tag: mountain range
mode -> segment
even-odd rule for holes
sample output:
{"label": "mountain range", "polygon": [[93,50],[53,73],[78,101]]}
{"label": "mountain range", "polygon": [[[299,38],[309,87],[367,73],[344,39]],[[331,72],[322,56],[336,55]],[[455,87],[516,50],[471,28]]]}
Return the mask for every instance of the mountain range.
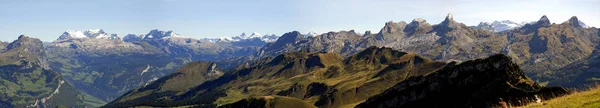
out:
{"label": "mountain range", "polygon": [[[288,102],[296,103],[303,102],[298,106],[326,107],[397,106],[415,106],[427,101],[441,101],[437,97],[428,95],[455,92],[459,95],[471,95],[452,102],[458,106],[486,106],[492,104],[476,104],[495,102],[500,97],[513,104],[518,100],[539,98],[543,100],[570,93],[565,88],[545,86],[584,87],[596,83],[600,75],[594,73],[597,69],[600,29],[587,26],[575,16],[560,24],[550,23],[548,17],[542,16],[540,20],[528,23],[516,23],[507,20],[470,26],[457,22],[450,14],[437,24],[431,24],[424,19],[417,18],[409,22],[386,22],[379,32],[357,33],[353,30],[317,34],[313,32],[303,34],[297,31],[288,32],[280,36],[243,33],[229,38],[212,38],[196,39],[177,34],[173,31],[152,30],[146,34],[129,34],[122,37],[99,29],[82,31],[70,30],[63,33],[57,40],[45,44],[40,41],[26,41],[27,45],[21,48],[37,53],[22,54],[15,50],[15,44],[27,40],[37,40],[22,35],[13,43],[0,42],[0,66],[8,66],[16,68],[3,68],[5,72],[28,72],[33,74],[3,74],[2,78],[7,80],[1,85],[11,85],[9,91],[1,95],[0,105],[11,106],[27,106],[46,96],[56,97],[51,90],[68,91],[70,95],[79,98],[70,98],[69,104],[51,101],[36,105],[52,106],[58,105],[99,107],[105,104],[109,107],[164,106],[234,107],[248,105],[275,105]],[[424,91],[423,96],[405,97],[397,97],[389,95],[414,93],[414,90]],[[488,78],[459,83],[453,82],[464,80],[464,77],[452,77],[458,69],[458,76]],[[33,79],[19,79],[29,75],[34,75],[53,80],[43,83]],[[507,90],[511,92],[489,91],[481,91],[481,85],[492,86],[499,90]],[[459,91],[451,87],[463,84],[470,92]],[[409,104],[393,101],[384,101],[393,98],[408,99]],[[29,93],[31,97],[15,97],[14,92]],[[503,95],[475,95],[470,93],[491,93]],[[33,87],[46,87],[41,89],[46,91],[32,91]],[[429,90],[423,85],[438,85]],[[28,68],[37,68],[50,76]],[[488,77],[491,75],[508,76],[500,78]],[[474,100],[484,98],[487,100]]]}
{"label": "mountain range", "polygon": [[[213,42],[185,37],[171,31],[161,31],[155,29],[144,35],[136,35],[130,34],[122,38],[96,38],[105,34],[103,30],[73,31],[66,32],[58,39],[46,46],[50,68],[61,71],[64,77],[77,88],[84,91],[105,101],[109,101],[118,96],[130,90],[139,86],[145,85],[173,71],[178,67],[190,62],[200,60],[206,60],[215,61],[221,58],[229,58],[243,56],[252,53],[267,42],[260,39],[261,36],[241,39],[237,41],[227,41]],[[83,36],[79,36],[70,33],[83,33],[89,35]],[[263,36],[266,38],[277,38],[272,36]]]}
{"label": "mountain range", "polygon": [[[253,65],[235,69],[221,75],[213,63],[202,62],[189,64],[151,84],[134,90],[103,107],[126,107],[143,106],[164,107],[183,106],[206,107],[240,107],[283,106],[292,104],[299,104],[305,107],[353,107],[357,105],[357,107],[391,107],[406,106],[410,107],[427,106],[436,107],[447,106],[462,107],[467,106],[492,107],[490,102],[498,102],[497,98],[504,98],[508,102],[514,105],[519,105],[541,100],[545,100],[571,93],[562,87],[542,87],[527,77],[510,58],[502,54],[462,63],[450,62],[437,62],[412,54],[401,52],[387,48],[370,47],[361,52],[346,58],[334,53],[310,53],[302,52],[282,54],[273,58],[265,58]],[[442,102],[447,104],[432,104],[428,102]],[[175,87],[169,86],[174,84],[183,85]],[[180,83],[182,82],[195,82],[193,83]],[[450,100],[445,102],[441,100]]]}

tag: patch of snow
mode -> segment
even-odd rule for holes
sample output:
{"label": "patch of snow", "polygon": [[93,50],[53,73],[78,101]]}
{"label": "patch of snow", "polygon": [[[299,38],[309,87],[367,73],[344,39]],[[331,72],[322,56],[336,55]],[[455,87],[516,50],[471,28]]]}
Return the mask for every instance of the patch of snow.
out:
{"label": "patch of snow", "polygon": [[151,66],[148,64],[146,69],[142,71],[140,75],[142,75],[147,72],[149,71],[147,70],[149,70]]}
{"label": "patch of snow", "polygon": [[318,35],[317,33],[310,31],[312,32],[309,32],[305,34],[302,35],[305,37],[314,37]]}

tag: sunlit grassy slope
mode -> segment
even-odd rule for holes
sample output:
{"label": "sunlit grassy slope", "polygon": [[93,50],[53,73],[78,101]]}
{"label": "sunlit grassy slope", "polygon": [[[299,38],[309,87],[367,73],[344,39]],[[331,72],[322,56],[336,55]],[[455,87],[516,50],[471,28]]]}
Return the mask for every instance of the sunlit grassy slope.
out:
{"label": "sunlit grassy slope", "polygon": [[596,87],[586,91],[573,93],[574,94],[564,96],[540,103],[532,104],[524,107],[527,108],[600,108],[600,87]]}

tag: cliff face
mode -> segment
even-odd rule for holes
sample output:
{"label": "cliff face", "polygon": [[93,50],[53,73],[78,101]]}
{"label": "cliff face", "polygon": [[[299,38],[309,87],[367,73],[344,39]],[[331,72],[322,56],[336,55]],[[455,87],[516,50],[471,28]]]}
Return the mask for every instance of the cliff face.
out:
{"label": "cliff face", "polygon": [[516,106],[523,105],[540,100],[545,100],[570,93],[568,90],[560,87],[542,87],[535,83],[524,74],[522,70],[505,55],[500,54],[484,59],[479,59],[465,62],[455,66],[450,66],[431,74],[423,76],[412,77],[404,81],[397,84],[393,87],[380,94],[370,98],[365,102],[356,107],[491,107],[499,105],[500,99],[511,105]]}

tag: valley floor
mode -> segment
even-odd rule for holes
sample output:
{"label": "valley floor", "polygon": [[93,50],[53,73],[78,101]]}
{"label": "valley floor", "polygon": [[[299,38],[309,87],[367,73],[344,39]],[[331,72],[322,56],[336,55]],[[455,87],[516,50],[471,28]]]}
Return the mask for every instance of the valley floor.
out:
{"label": "valley floor", "polygon": [[580,92],[576,92],[572,94],[566,96],[560,97],[547,101],[540,103],[531,104],[527,106],[524,107],[527,108],[600,108],[600,87],[598,86],[596,87],[586,91]]}

